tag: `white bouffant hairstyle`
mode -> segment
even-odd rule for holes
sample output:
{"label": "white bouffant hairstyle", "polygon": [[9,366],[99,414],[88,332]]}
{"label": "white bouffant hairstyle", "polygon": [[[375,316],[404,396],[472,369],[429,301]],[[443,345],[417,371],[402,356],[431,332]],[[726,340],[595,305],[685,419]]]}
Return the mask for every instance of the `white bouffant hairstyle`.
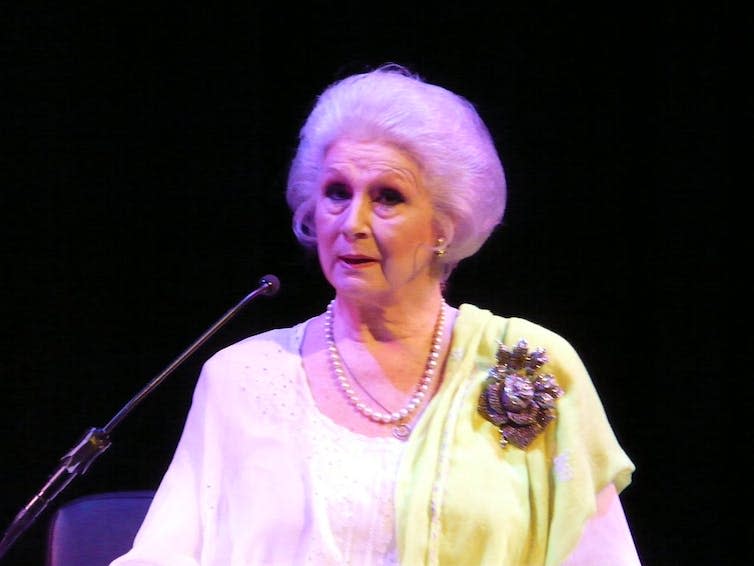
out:
{"label": "white bouffant hairstyle", "polygon": [[439,86],[428,83],[403,67],[391,64],[363,74],[352,75],[329,86],[318,98],[300,133],[300,143],[290,168],[287,186],[287,201],[293,212],[293,229],[301,244],[314,248],[316,241],[313,214],[319,189],[317,182],[326,152],[339,139],[388,143],[408,153],[419,165],[425,187],[430,193],[438,226],[445,237],[447,250],[438,260],[443,263],[446,278],[458,262],[478,251],[502,219],[506,198],[506,185],[503,167],[489,132],[473,105],[468,100]]}

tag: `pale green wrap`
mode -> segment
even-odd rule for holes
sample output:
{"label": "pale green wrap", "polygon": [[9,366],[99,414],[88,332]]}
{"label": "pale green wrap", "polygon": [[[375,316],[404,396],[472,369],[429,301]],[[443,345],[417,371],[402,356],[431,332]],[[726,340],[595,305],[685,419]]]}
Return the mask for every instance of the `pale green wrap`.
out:
{"label": "pale green wrap", "polygon": [[[505,319],[471,305],[461,305],[441,386],[412,435],[400,469],[396,493],[397,533],[401,563],[413,566],[432,564],[454,566],[511,565],[516,566],[559,565],[577,544],[585,523],[596,510],[596,494],[612,481],[620,493],[630,482],[634,466],[619,445],[585,367],[571,345],[556,334],[530,322],[515,318]],[[521,338],[527,341],[530,349],[545,348],[549,361],[540,371],[554,375],[565,394],[556,401],[557,418],[524,451],[512,445],[501,448],[499,430],[477,413],[477,402],[489,369],[495,365],[499,342],[514,346]]]}

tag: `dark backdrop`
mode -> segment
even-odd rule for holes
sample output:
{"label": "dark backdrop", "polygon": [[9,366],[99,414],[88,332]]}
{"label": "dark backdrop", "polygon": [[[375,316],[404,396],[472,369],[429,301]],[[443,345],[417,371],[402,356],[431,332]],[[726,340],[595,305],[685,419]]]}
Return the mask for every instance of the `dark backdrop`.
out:
{"label": "dark backdrop", "polygon": [[[637,466],[634,482],[622,497],[640,553],[647,564],[719,563],[712,425],[720,408],[716,382],[718,337],[707,327],[725,283],[720,271],[709,277],[719,247],[714,225],[725,174],[718,85],[723,71],[718,62],[723,8],[698,13],[673,8],[607,13],[560,4],[534,9],[475,7],[473,3],[349,7],[318,1],[304,7],[192,8],[115,8],[83,3],[72,9],[37,4],[2,10],[2,130],[7,136],[2,156],[2,301],[0,521],[7,525],[89,426],[103,426],[123,404],[269,272],[283,281],[279,297],[256,301],[175,373],[115,431],[112,447],[54,503],[95,491],[155,488],[173,452],[202,360],[215,350],[249,334],[298,321],[322,311],[331,294],[315,263],[294,241],[282,190],[299,129],[318,92],[335,79],[387,61],[399,62],[474,101],[493,132],[507,172],[510,202],[504,224],[477,256],[461,264],[451,282],[447,297],[540,322],[568,338],[584,357],[619,438]],[[4,564],[41,564],[49,511],[19,540]]]}

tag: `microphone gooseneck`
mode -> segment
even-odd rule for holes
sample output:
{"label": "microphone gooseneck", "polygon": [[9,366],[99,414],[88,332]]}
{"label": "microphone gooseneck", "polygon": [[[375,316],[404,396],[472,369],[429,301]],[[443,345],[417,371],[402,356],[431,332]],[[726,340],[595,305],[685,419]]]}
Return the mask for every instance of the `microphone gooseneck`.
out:
{"label": "microphone gooseneck", "polygon": [[273,296],[279,291],[281,281],[274,275],[268,274],[260,279],[258,287],[250,293],[221,317],[181,354],[159,374],[155,377],[135,396],[102,428],[90,428],[76,446],[63,456],[57,469],[49,478],[47,482],[19,512],[0,540],[0,560],[4,556],[14,543],[33,523],[51,502],[78,476],[84,474],[95,459],[99,456],[111,445],[110,434],[119,423],[162,382],[244,307],[260,295]]}

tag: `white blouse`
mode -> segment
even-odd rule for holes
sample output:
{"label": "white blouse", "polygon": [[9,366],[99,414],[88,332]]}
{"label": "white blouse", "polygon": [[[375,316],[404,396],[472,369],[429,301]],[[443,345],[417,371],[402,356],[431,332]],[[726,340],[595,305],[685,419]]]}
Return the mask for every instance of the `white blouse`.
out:
{"label": "white blouse", "polygon": [[305,323],[286,331],[274,331],[274,340],[245,340],[217,354],[204,367],[180,444],[131,551],[111,566],[162,565],[242,566],[269,564],[351,564],[380,566],[397,564],[393,494],[398,465],[405,443],[392,437],[375,438],[362,435],[335,423],[317,408],[303,368],[300,349]]}

